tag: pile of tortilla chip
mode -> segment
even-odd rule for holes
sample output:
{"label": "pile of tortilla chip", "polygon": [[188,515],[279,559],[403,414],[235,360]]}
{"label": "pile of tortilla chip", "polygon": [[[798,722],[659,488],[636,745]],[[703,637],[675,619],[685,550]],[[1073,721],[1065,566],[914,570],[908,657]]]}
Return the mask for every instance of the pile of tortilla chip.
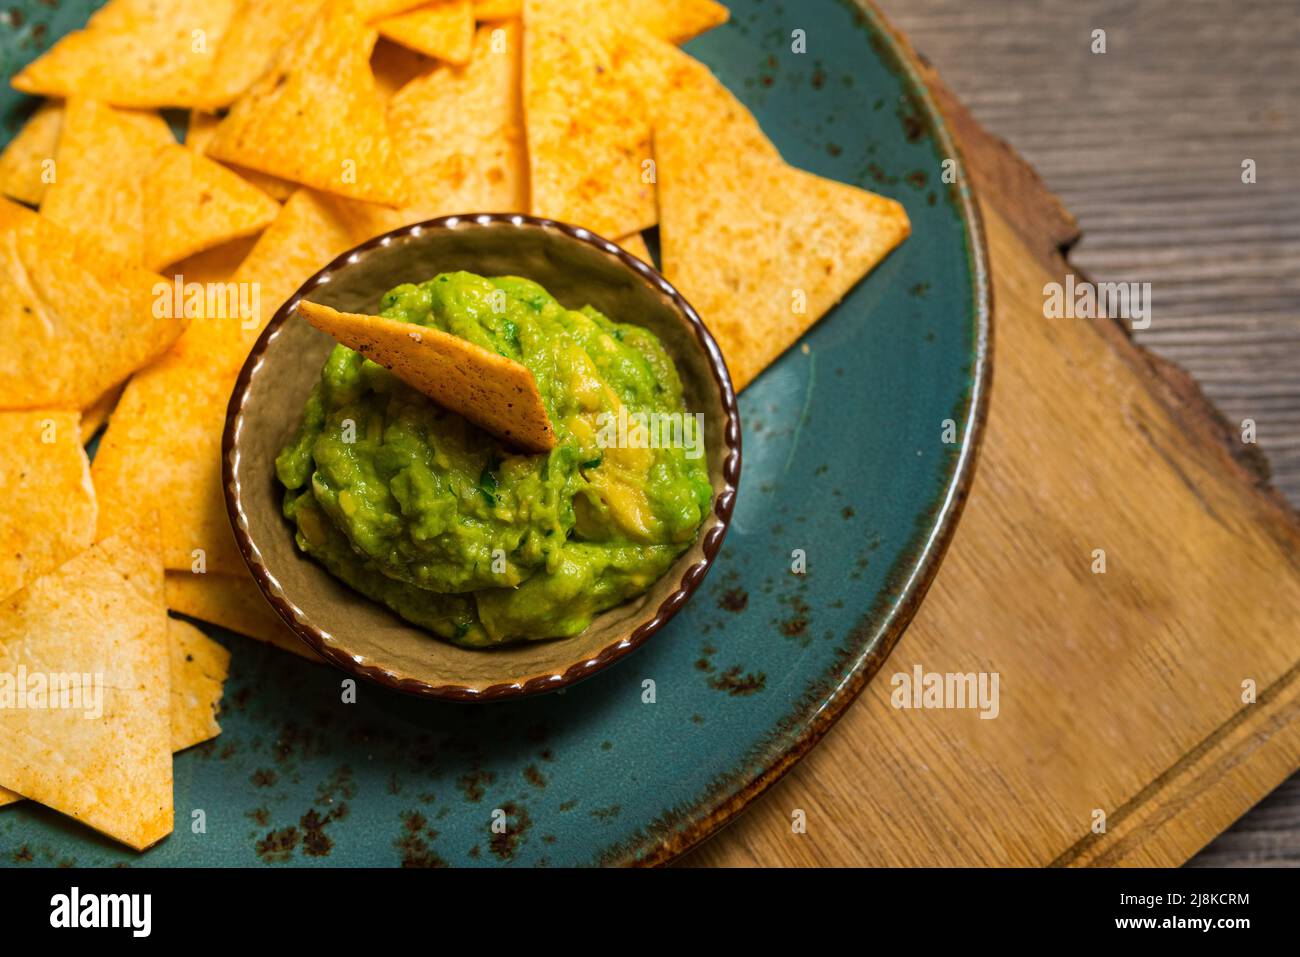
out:
{"label": "pile of tortilla chip", "polygon": [[[265,604],[235,548],[220,489],[220,446],[227,401],[241,366],[264,325],[310,275],[349,247],[396,227],[453,213],[524,211],[585,226],[650,261],[643,231],[657,230],[664,273],[698,309],[718,340],[739,389],[758,376],[908,235],[908,220],[898,202],[788,166],[750,113],[707,69],[676,46],[727,21],[727,9],[713,0],[113,0],[15,75],[11,85],[32,95],[30,119],[0,155],[0,375],[0,474],[10,498],[0,526],[0,655],[7,667],[107,671],[100,722],[0,709],[0,787],[51,805],[137,848],[170,829],[170,765],[163,750],[210,737],[226,662],[215,647],[165,612],[212,622],[314,659]],[[178,143],[161,110],[187,110],[184,139]],[[103,429],[91,467],[81,445]]]}

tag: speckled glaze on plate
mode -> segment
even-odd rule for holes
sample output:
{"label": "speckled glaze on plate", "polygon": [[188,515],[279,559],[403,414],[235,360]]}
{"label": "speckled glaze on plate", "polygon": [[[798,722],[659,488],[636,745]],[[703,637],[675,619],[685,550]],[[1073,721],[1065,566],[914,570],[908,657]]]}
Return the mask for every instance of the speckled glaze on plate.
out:
{"label": "speckled glaze on plate", "polygon": [[[362,684],[357,704],[340,703],[339,673],[210,628],[234,653],[218,738],[176,757],[176,833],[143,856],[124,850],[45,809],[18,805],[0,810],[0,864],[337,866],[406,864],[499,865],[663,863],[715,832],[813,746],[882,664],[933,578],[971,479],[989,377],[989,289],[978,219],[967,186],[941,183],[941,162],[958,154],[917,75],[873,11],[843,0],[733,0],[732,22],[689,45],[756,114],[787,159],[798,166],[895,197],[906,205],[914,229],[910,239],[740,398],[746,473],[724,547],[702,588],[670,624],[635,654],[565,692],[483,707],[421,700]],[[0,34],[0,51],[9,73],[83,21],[93,2],[18,0]],[[5,136],[19,123],[21,98],[8,90],[0,100]],[[195,808],[206,811],[207,833],[195,835],[187,825]],[[939,438],[946,418],[957,424],[959,443],[945,446]],[[794,29],[806,31],[808,53],[790,52]],[[796,548],[806,555],[807,575],[789,571]],[[504,813],[508,832],[492,834],[493,811]]]}

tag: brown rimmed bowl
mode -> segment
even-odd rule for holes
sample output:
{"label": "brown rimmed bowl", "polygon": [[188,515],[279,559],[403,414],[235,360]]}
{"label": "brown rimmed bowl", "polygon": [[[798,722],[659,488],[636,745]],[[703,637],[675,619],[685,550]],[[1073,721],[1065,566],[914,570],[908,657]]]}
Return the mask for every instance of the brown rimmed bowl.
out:
{"label": "brown rimmed bowl", "polygon": [[[371,240],[338,257],[306,282],[277,312],[255,344],[239,376],[228,407],[222,455],[224,498],[237,543],[260,590],[287,626],[325,660],[348,672],[410,694],[465,701],[491,701],[557,690],[592,675],[631,653],[662,627],[692,596],[719,550],[735,503],[741,463],[741,432],[734,389],[719,349],[693,308],[655,269],[608,241],[582,228],[519,214],[480,214],[445,217],[405,227]],[[303,297],[347,312],[376,313],[383,293],[404,282],[418,282],[455,269],[486,275],[517,275],[536,280],[568,308],[589,304],[615,320],[643,325],[655,332],[680,370],[687,411],[704,413],[706,454],[715,500],[695,543],[647,593],[600,615],[584,633],[569,639],[520,643],[492,649],[466,649],[444,642],[340,582],[296,547],[292,527],[280,512],[283,490],[275,477],[274,458],[300,425],[303,407],[334,341],[299,317],[296,306]]]}

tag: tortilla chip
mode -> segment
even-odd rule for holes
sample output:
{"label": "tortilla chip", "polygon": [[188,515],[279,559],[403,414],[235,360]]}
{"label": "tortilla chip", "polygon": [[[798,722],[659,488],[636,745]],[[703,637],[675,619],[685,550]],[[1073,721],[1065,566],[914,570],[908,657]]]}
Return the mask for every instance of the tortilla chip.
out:
{"label": "tortilla chip", "polygon": [[56,159],[55,180],[48,188],[42,204],[42,214],[67,229],[92,239],[105,249],[134,263],[142,263],[144,243],[143,172],[149,168],[158,149],[176,143],[165,123],[155,114],[136,114],[132,117],[94,100],[73,99],[66,106]]}
{"label": "tortilla chip", "polygon": [[[226,407],[235,375],[209,363],[193,362],[173,352],[131,379],[100,442],[91,471],[99,506],[97,538],[104,539],[138,523],[147,510],[158,510],[165,567],[189,570],[200,560],[207,571],[239,572],[243,567],[227,519],[220,483],[220,442]],[[195,323],[212,326],[225,321],[204,319]]]}
{"label": "tortilla chip", "polygon": [[662,40],[681,45],[696,36],[724,23],[729,19],[729,10],[713,0],[606,0],[636,25]]}
{"label": "tortilla chip", "polygon": [[29,680],[38,676],[88,675],[101,696],[98,709],[90,700],[82,707],[0,708],[0,780],[8,789],[46,805],[138,850],[148,847],[172,831],[172,766],[170,742],[170,679],[162,573],[156,555],[138,535],[108,540],[92,547],[0,603],[0,674],[16,675],[22,666]]}
{"label": "tortilla chip", "polygon": [[585,227],[604,236],[624,236],[656,224],[654,177],[651,173],[651,103],[658,84],[654,40],[642,32],[626,29],[618,7],[603,0],[524,0],[523,97],[531,177],[531,212]]}
{"label": "tortilla chip", "polygon": [[654,266],[654,261],[646,244],[643,234],[639,232],[616,241],[619,246],[648,265]]}
{"label": "tortilla chip", "polygon": [[0,194],[38,207],[42,201],[54,170],[53,163],[62,122],[63,111],[61,103],[47,101],[38,108],[0,154]]}
{"label": "tortilla chip", "polygon": [[384,118],[383,103],[368,63],[377,34],[363,25],[350,3],[332,0],[298,37],[280,50],[273,65],[231,109],[206,147],[211,157],[355,199],[397,205],[405,200],[407,187]]}
{"label": "tortilla chip", "polygon": [[534,376],[526,366],[443,331],[375,316],[345,313],[303,299],[297,310],[309,323],[365,357],[386,367],[409,385],[505,441],[532,452],[548,451],[555,446],[555,437]]}
{"label": "tortilla chip", "polygon": [[377,21],[376,26],[380,34],[397,43],[439,60],[461,66],[469,61],[473,45],[475,21],[471,0],[436,0],[408,12]]}
{"label": "tortilla chip", "polygon": [[228,106],[247,91],[271,65],[280,49],[292,40],[319,11],[323,0],[242,0],[216,53],[214,67],[205,84],[204,101],[209,110]]}
{"label": "tortilla chip", "polygon": [[209,638],[192,624],[169,617],[167,623],[171,687],[170,706],[170,739],[172,752],[177,752],[217,736],[221,729],[216,719],[231,656],[223,646]]}
{"label": "tortilla chip", "polygon": [[849,185],[819,177],[786,165],[752,116],[704,66],[680,54],[679,68],[666,96],[662,121],[655,134],[663,273],[697,309],[720,346],[737,390],[742,389],[843,297],[910,232],[905,209],[895,201]]}
{"label": "tortilla chip", "polygon": [[177,144],[160,149],[145,176],[144,201],[144,261],[149,268],[159,270],[186,257],[235,239],[259,233],[275,219],[281,208],[277,202],[228,169],[198,153]]}
{"label": "tortilla chip", "polygon": [[86,445],[109,419],[122,393],[125,384],[121,383],[112,387],[81,412],[79,432],[81,444]]}
{"label": "tortilla chip", "polygon": [[[219,118],[213,114],[192,109],[189,116],[184,143],[185,147],[201,154],[206,153],[206,147],[220,122]],[[299,187],[295,184],[286,180],[233,164],[225,164],[258,189],[282,204]]]}
{"label": "tortilla chip", "polygon": [[0,511],[0,598],[8,596],[39,575],[47,573],[92,544],[97,505],[90,482],[90,467],[81,443],[77,412],[36,411],[0,413],[0,489],[4,489],[5,505]]}
{"label": "tortilla chip", "polygon": [[154,318],[154,289],[162,277],[119,259],[22,206],[0,198],[0,338],[7,346],[0,354],[0,406],[16,408],[53,407],[79,409],[92,405],[110,388],[164,352],[184,330],[184,319]]}
{"label": "tortilla chip", "polygon": [[249,574],[245,570],[240,576],[196,575],[185,572],[167,572],[165,582],[167,604],[172,611],[225,628],[296,654],[309,661],[320,663],[321,659],[282,622],[267,602]]}
{"label": "tortilla chip", "polygon": [[474,7],[474,14],[477,20],[484,21],[516,18],[522,15],[522,0],[475,0]]}
{"label": "tortilla chip", "polygon": [[[228,670],[230,655],[223,646],[209,638],[194,626],[178,619],[169,618],[166,625],[169,646],[170,708],[170,749],[175,753],[217,736],[221,729],[216,719]],[[0,788],[0,807],[24,800],[22,795]]]}
{"label": "tortilla chip", "polygon": [[59,97],[92,97],[118,106],[137,107],[191,106],[205,103],[208,77],[238,0],[112,0],[91,17],[85,29],[66,34],[52,49],[19,72],[11,84],[20,91]]}
{"label": "tortilla chip", "polygon": [[406,85],[389,101],[388,126],[399,146],[399,157],[411,186],[411,204],[397,211],[371,203],[342,202],[338,208],[352,229],[356,243],[399,227],[444,215],[469,212],[515,212],[527,209],[528,174],[519,93],[519,25],[510,24],[495,28],[483,27],[476,36],[472,61],[465,67],[442,66]]}

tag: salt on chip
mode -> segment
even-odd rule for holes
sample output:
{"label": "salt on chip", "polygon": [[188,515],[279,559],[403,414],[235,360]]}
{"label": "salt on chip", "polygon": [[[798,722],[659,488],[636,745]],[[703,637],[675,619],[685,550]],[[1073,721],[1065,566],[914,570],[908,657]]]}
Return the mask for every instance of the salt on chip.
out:
{"label": "salt on chip", "polygon": [[377,34],[361,22],[350,2],[330,0],[322,12],[297,38],[280,50],[273,65],[231,108],[206,147],[208,156],[354,199],[398,205],[406,200],[406,184],[384,118],[383,102],[370,69],[369,59]]}
{"label": "salt on chip", "polygon": [[196,152],[176,144],[159,149],[144,178],[144,260],[147,267],[158,270],[187,257],[235,239],[259,233],[274,219],[281,209],[277,202],[232,171]]}
{"label": "salt on chip", "polygon": [[397,43],[439,60],[458,65],[469,62],[473,45],[475,20],[472,0],[434,0],[410,11],[377,21],[376,26],[380,34]]}
{"label": "salt on chip", "polygon": [[0,353],[0,407],[81,409],[92,405],[109,389],[166,351],[184,330],[184,318],[155,317],[155,293],[163,277],[115,257],[22,206],[0,198],[0,337],[7,345]]}
{"label": "salt on chip", "polygon": [[61,103],[48,101],[40,105],[0,154],[0,194],[38,207],[43,198],[54,169],[54,158],[62,122],[63,110]]}
{"label": "salt on chip", "polygon": [[169,618],[167,624],[171,688],[170,711],[171,750],[177,752],[213,738],[220,733],[217,715],[230,660],[229,652],[194,626],[178,619]]}
{"label": "salt on chip", "polygon": [[91,17],[85,29],[66,34],[53,48],[19,72],[12,80],[13,87],[23,92],[58,97],[91,97],[125,107],[178,107],[200,105],[206,100],[208,77],[237,4],[237,0],[112,0]]}
{"label": "salt on chip", "polygon": [[[856,187],[822,178],[786,165],[747,109],[702,65],[679,53],[655,135],[663,272],[698,311],[721,347],[736,388],[741,390],[791,345],[909,234],[909,219],[900,203]],[[792,308],[797,296],[803,309]]]}
{"label": "salt on chip", "polygon": [[[201,154],[205,153],[207,144],[219,124],[220,120],[215,114],[192,109],[189,116],[184,143],[185,147]],[[280,178],[241,167],[236,164],[225,164],[258,189],[282,204],[298,188],[296,184]]]}
{"label": "salt on chip", "polygon": [[290,652],[312,662],[320,663],[321,659],[287,627],[270,607],[247,571],[237,575],[198,575],[177,571],[170,571],[166,574],[165,587],[168,606],[174,612],[219,626]]}
{"label": "salt on chip", "polygon": [[643,31],[628,28],[617,7],[602,0],[524,0],[523,98],[530,168],[532,213],[584,226],[604,236],[623,236],[656,224],[656,215],[651,143],[651,103],[658,80],[652,38]]}
{"label": "salt on chip", "polygon": [[5,505],[0,512],[0,598],[10,595],[38,575],[46,573],[89,546],[93,540],[97,504],[90,482],[90,466],[82,445],[77,413],[42,410],[19,412],[0,412],[0,489],[4,489]]}
{"label": "salt on chip", "polygon": [[534,376],[527,366],[441,330],[370,315],[344,313],[303,299],[297,309],[309,323],[370,360],[384,366],[409,385],[506,442],[532,452],[546,452],[557,442]]}
{"label": "salt on chip", "polygon": [[66,105],[59,145],[56,155],[55,180],[47,189],[40,213],[69,230],[95,240],[102,248],[135,263],[144,263],[144,173],[161,147],[176,144],[169,129],[157,114],[128,114],[91,99],[72,99]]}
{"label": "salt on chip", "polygon": [[397,211],[373,203],[340,202],[339,212],[348,220],[357,243],[404,225],[440,216],[469,212],[513,212],[526,210],[528,202],[528,172],[519,90],[520,31],[517,23],[479,30],[470,63],[463,67],[442,66],[407,84],[389,101],[388,124],[398,145],[398,154],[411,186],[411,203]]}
{"label": "salt on chip", "polygon": [[173,820],[170,732],[170,672],[162,571],[147,536],[133,534],[96,544],[0,603],[0,674],[17,676],[22,667],[28,681],[10,691],[33,690],[40,676],[77,676],[77,685],[45,698],[47,707],[0,707],[0,785],[52,808],[140,851],[171,833]]}
{"label": "salt on chip", "polygon": [[216,51],[214,68],[204,84],[204,102],[210,110],[227,106],[248,90],[259,77],[269,68],[280,49],[297,35],[308,21],[317,14],[323,4],[322,0],[241,0],[220,46]]}

